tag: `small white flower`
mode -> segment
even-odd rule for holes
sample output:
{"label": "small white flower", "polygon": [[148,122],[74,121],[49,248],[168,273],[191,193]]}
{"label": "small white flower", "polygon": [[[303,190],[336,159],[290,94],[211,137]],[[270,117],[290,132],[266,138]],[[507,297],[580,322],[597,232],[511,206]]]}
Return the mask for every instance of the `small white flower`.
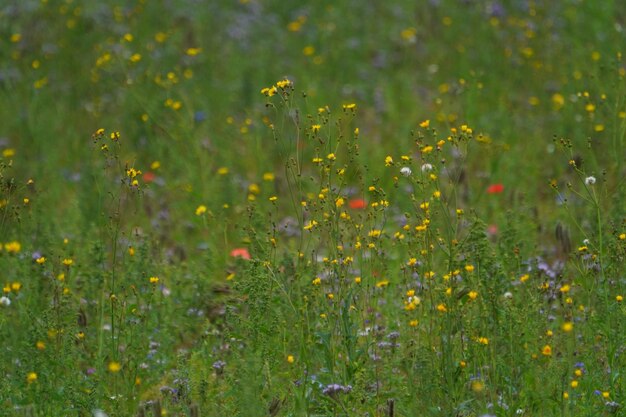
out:
{"label": "small white flower", "polygon": [[510,299],[514,296],[513,295],[512,293],[507,291],[507,292],[504,293],[504,298],[509,299]]}
{"label": "small white flower", "polygon": [[421,171],[425,173],[426,172],[430,172],[432,169],[433,168],[431,164],[427,163],[426,163],[421,166]]}
{"label": "small white flower", "polygon": [[596,182],[596,178],[592,176],[588,176],[590,177],[585,178],[585,184],[588,185],[594,185]]}
{"label": "small white flower", "polygon": [[411,175],[412,171],[409,167],[403,167],[400,169],[400,173],[404,176],[407,177]]}
{"label": "small white flower", "polygon": [[4,307],[6,307],[10,306],[11,302],[11,301],[8,297],[4,296],[0,297],[0,305]]}
{"label": "small white flower", "polygon": [[583,242],[584,245],[588,245],[590,244],[590,240],[588,239],[584,239]]}

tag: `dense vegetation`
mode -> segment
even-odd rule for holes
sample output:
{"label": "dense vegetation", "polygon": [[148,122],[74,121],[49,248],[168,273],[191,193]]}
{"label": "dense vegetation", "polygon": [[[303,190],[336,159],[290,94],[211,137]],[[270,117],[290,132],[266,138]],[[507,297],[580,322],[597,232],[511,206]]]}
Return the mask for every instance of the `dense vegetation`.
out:
{"label": "dense vegetation", "polygon": [[0,4],[0,284],[0,360],[0,414],[22,416],[519,416],[623,415],[625,406],[626,296],[626,64],[624,59],[626,4],[612,0],[478,0],[291,2],[269,0],[151,1],[22,0]]}

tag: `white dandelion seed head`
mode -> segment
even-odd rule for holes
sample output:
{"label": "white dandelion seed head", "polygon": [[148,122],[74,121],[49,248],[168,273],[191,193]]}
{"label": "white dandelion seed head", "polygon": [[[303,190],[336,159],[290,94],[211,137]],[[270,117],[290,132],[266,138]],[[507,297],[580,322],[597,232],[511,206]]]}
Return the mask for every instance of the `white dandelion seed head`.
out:
{"label": "white dandelion seed head", "polygon": [[594,185],[596,182],[596,178],[594,176],[590,176],[586,178],[585,179],[585,184],[588,185]]}
{"label": "white dandelion seed head", "polygon": [[509,299],[511,299],[513,296],[514,295],[510,292],[508,291],[504,293],[504,298]]}
{"label": "white dandelion seed head", "polygon": [[425,173],[426,172],[430,172],[433,168],[431,164],[427,163],[426,163],[421,166],[421,171]]}
{"label": "white dandelion seed head", "polygon": [[11,302],[11,301],[8,297],[4,296],[0,297],[0,305],[4,307],[6,307],[10,306]]}
{"label": "white dandelion seed head", "polygon": [[411,175],[412,171],[409,167],[403,167],[400,169],[400,173],[404,176],[407,177]]}

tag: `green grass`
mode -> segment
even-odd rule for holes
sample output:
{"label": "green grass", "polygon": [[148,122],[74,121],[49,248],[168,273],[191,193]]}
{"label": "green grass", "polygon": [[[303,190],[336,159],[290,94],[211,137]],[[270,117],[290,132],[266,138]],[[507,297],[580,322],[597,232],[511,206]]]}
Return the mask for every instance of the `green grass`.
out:
{"label": "green grass", "polygon": [[20,416],[214,416],[551,416],[620,415],[624,412],[626,355],[625,317],[626,179],[626,66],[622,53],[626,7],[617,1],[563,0],[558,2],[494,1],[297,2],[257,1],[128,1],[116,5],[99,2],[46,0],[0,5],[0,280],[4,293],[0,305],[1,414]]}

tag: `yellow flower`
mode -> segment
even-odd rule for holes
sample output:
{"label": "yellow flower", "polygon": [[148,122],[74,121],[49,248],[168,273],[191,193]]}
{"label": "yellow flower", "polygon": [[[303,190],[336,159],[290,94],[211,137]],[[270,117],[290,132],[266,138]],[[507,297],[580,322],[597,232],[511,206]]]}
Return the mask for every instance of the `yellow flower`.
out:
{"label": "yellow flower", "polygon": [[207,212],[207,207],[204,205],[200,205],[196,208],[195,213],[197,216],[201,216],[203,214]]}
{"label": "yellow flower", "polygon": [[34,372],[29,372],[26,377],[28,383],[30,384],[36,381],[38,377],[36,373]]}
{"label": "yellow flower", "polygon": [[446,305],[442,303],[440,304],[438,304],[436,308],[439,312],[444,313],[448,311]]}
{"label": "yellow flower", "polygon": [[477,298],[478,294],[478,292],[474,291],[470,291],[468,295],[471,300],[475,300]]}
{"label": "yellow flower", "polygon": [[46,258],[42,256],[36,259],[36,263],[41,265],[45,263],[46,262]]}
{"label": "yellow flower", "polygon": [[313,286],[314,285],[320,285],[321,283],[321,278],[317,277],[312,281]]}
{"label": "yellow flower", "polygon": [[354,281],[356,284],[360,284],[362,280],[361,277],[356,277],[355,276]]}
{"label": "yellow flower", "polygon": [[42,341],[37,341],[36,344],[36,348],[39,350],[44,350],[46,347],[45,343]]}
{"label": "yellow flower", "polygon": [[385,166],[391,166],[393,163],[393,158],[390,156],[386,156],[385,161]]}
{"label": "yellow flower", "polygon": [[121,365],[120,363],[115,361],[110,361],[107,367],[108,371],[112,373],[116,373],[120,371],[122,366]]}
{"label": "yellow flower", "polygon": [[563,323],[562,327],[561,327],[564,332],[570,332],[572,331],[574,326],[572,322],[566,322],[564,323]]}
{"label": "yellow flower", "polygon": [[151,284],[155,284],[159,283],[160,280],[159,277],[155,276],[151,276],[149,279],[149,281]]}
{"label": "yellow flower", "polygon": [[9,253],[14,254],[19,253],[21,249],[21,245],[20,243],[16,241],[11,241],[13,242],[9,242],[4,245],[4,249]]}
{"label": "yellow flower", "polygon": [[550,345],[545,345],[542,349],[541,353],[545,356],[551,356],[552,354],[552,349]]}
{"label": "yellow flower", "polygon": [[351,104],[347,104],[343,105],[343,109],[346,110],[355,110],[356,108],[356,104],[354,103],[349,103]]}
{"label": "yellow flower", "polygon": [[317,124],[316,125],[312,125],[311,128],[312,132],[317,133],[321,129],[321,125]]}
{"label": "yellow flower", "polygon": [[287,362],[291,364],[294,363],[295,359],[293,355],[288,355],[287,358]]}
{"label": "yellow flower", "polygon": [[283,80],[277,82],[276,85],[279,88],[284,89],[284,88],[292,85],[292,83],[291,81],[287,79],[283,79]]}
{"label": "yellow flower", "polygon": [[186,50],[186,54],[189,56],[195,56],[199,54],[203,50],[200,48],[189,48]]}
{"label": "yellow flower", "polygon": [[424,128],[428,128],[430,123],[430,120],[426,120],[420,123],[420,127]]}
{"label": "yellow flower", "polygon": [[374,285],[378,288],[383,288],[389,285],[389,281],[387,280],[383,280],[379,281]]}
{"label": "yellow flower", "polygon": [[485,337],[479,337],[475,340],[480,344],[484,345],[488,345],[489,343],[489,339]]}
{"label": "yellow flower", "polygon": [[469,264],[464,267],[464,268],[466,271],[470,273],[474,271],[475,267],[473,265]]}
{"label": "yellow flower", "polygon": [[67,258],[62,261],[63,265],[67,266],[71,266],[73,264],[73,260],[71,258]]}

